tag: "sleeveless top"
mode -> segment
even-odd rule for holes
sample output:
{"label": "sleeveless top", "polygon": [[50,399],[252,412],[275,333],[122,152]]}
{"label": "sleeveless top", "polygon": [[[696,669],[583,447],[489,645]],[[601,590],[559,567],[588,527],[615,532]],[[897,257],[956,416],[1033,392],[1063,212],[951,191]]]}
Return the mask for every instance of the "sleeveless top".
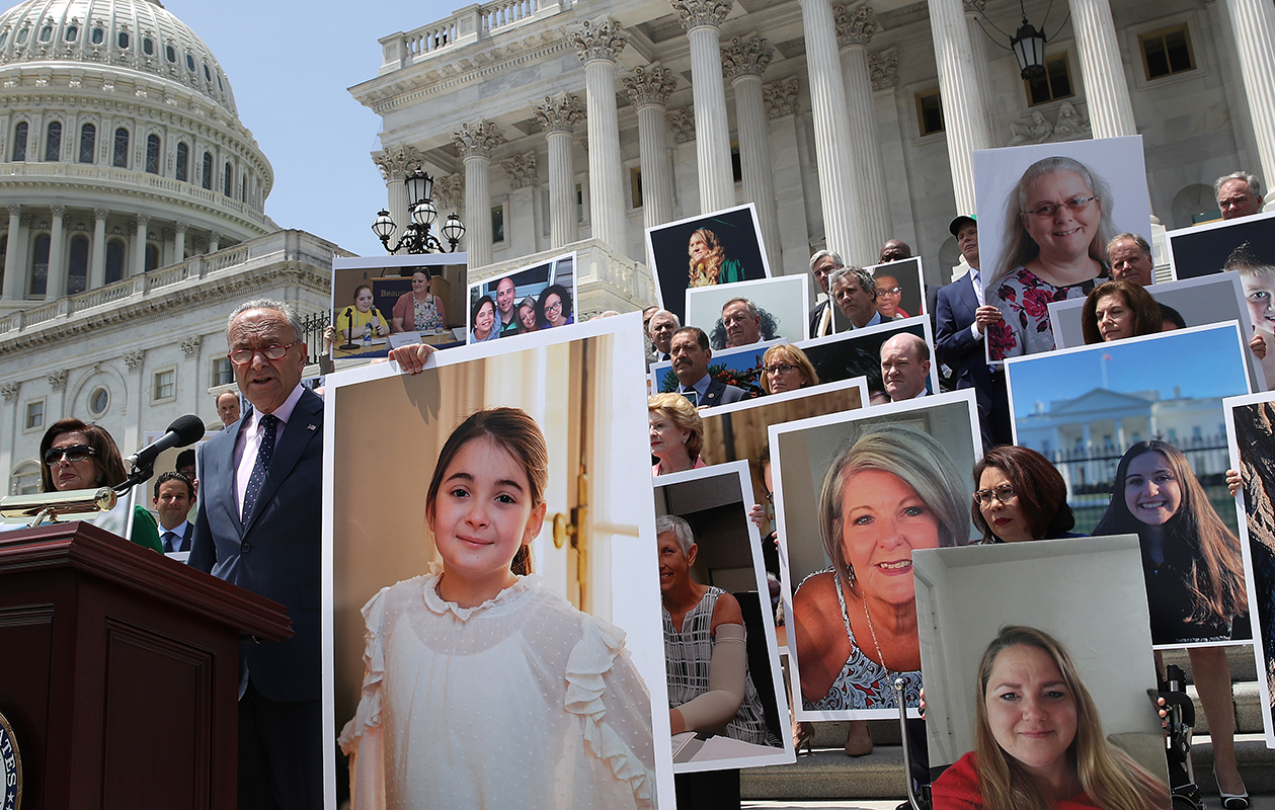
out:
{"label": "sleeveless top", "polygon": [[419,331],[445,328],[436,306],[437,297],[429,293],[427,302],[423,303],[413,300],[415,329]]}
{"label": "sleeveless top", "polygon": [[[666,663],[666,675],[670,708],[676,708],[709,691],[709,672],[714,642],[711,635],[712,615],[718,598],[725,593],[722,589],[710,586],[698,605],[685,615],[680,633],[674,629],[671,616],[667,609],[662,609]],[[761,745],[780,745],[779,741],[771,738],[766,725],[761,700],[750,675],[746,671],[744,699],[735,716],[726,727],[725,734],[730,738]]]}
{"label": "sleeveless top", "polygon": [[851,645],[851,653],[826,696],[812,703],[803,696],[804,708],[811,711],[834,711],[897,708],[892,681],[897,677],[903,678],[905,703],[909,706],[918,706],[921,683],[921,671],[890,671],[864,654],[857,644],[849,622],[847,609],[838,574],[833,571],[834,583],[846,633]]}

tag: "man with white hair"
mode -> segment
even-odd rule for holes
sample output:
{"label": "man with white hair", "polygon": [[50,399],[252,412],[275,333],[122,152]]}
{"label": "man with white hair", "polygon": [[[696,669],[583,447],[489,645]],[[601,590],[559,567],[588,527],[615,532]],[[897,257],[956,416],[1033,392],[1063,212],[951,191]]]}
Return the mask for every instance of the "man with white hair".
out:
{"label": "man with white hair", "polygon": [[892,403],[921,397],[927,394],[926,383],[931,365],[931,352],[926,342],[915,334],[903,332],[892,337],[883,343],[880,350],[881,373],[886,392]]}
{"label": "man with white hair", "polygon": [[1260,180],[1254,175],[1242,171],[1238,171],[1218,178],[1214,186],[1218,205],[1224,220],[1236,219],[1261,213],[1263,198]]}
{"label": "man with white hair", "polygon": [[726,335],[725,348],[741,347],[759,342],[762,338],[761,329],[761,316],[755,304],[747,298],[737,297],[726,302],[722,309],[722,320]]}
{"label": "man with white hair", "polygon": [[809,333],[812,338],[824,336],[831,333],[833,316],[828,276],[833,270],[844,267],[844,263],[837,253],[827,250],[819,250],[810,259],[810,269],[818,289],[828,296],[809,311]]}
{"label": "man with white hair", "polygon": [[671,359],[671,343],[673,335],[681,326],[678,316],[670,311],[660,309],[651,315],[648,324],[648,335],[654,348],[656,361],[666,361]]}

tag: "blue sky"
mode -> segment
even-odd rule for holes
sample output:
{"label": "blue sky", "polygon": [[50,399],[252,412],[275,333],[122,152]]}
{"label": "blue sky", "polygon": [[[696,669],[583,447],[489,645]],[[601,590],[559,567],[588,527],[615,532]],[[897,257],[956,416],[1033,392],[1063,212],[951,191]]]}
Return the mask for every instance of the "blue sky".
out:
{"label": "blue sky", "polygon": [[1246,370],[1235,327],[1226,325],[1191,333],[1176,332],[1141,341],[1123,341],[1091,346],[1073,352],[1039,355],[1011,363],[1009,373],[1016,414],[1031,413],[1035,401],[1040,400],[1047,406],[1050,401],[1074,398],[1102,386],[1102,356],[1112,357],[1107,364],[1108,389],[1116,391],[1160,390],[1162,398],[1172,397],[1174,386],[1181,386],[1184,397],[1221,397],[1248,393]]}
{"label": "blue sky", "polygon": [[163,6],[191,27],[212,50],[232,84],[241,122],[250,129],[275,171],[274,187],[266,202],[266,212],[280,227],[304,229],[359,255],[384,255],[384,249],[369,228],[378,210],[386,205],[385,183],[368,154],[379,147],[380,117],[355,101],[346,88],[375,77],[381,62],[379,38],[445,18],[464,3],[428,1],[411,3],[392,0],[365,5],[347,2],[273,2],[166,0]]}

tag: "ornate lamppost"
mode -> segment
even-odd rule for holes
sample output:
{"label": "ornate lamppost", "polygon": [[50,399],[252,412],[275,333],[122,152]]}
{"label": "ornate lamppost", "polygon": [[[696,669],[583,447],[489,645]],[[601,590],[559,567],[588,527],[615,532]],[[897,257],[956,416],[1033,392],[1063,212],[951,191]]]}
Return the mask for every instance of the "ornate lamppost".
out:
{"label": "ornate lamppost", "polygon": [[380,210],[371,227],[389,253],[394,255],[402,249],[411,254],[454,252],[465,231],[465,227],[454,211],[449,215],[446,222],[439,230],[443,238],[449,243],[450,249],[445,251],[441,243],[430,231],[438,216],[438,211],[432,199],[433,178],[418,168],[404,180],[410,203],[411,221],[395,245],[390,248],[390,240],[397,228],[387,210]]}

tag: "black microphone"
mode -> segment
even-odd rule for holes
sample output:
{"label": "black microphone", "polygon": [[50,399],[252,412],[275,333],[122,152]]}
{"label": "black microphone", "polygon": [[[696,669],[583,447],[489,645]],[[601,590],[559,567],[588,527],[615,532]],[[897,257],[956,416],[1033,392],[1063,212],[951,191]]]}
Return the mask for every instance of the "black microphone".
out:
{"label": "black microphone", "polygon": [[354,343],[353,337],[354,333],[353,306],[347,308],[344,314],[347,320],[348,328],[349,333],[345,342],[336,348],[345,351],[353,351],[362,348],[358,344]]}
{"label": "black microphone", "polygon": [[188,414],[178,418],[169,425],[164,436],[126,459],[125,464],[131,469],[147,469],[152,467],[157,456],[165,450],[174,447],[183,447],[193,444],[205,435],[205,425],[199,416]]}

